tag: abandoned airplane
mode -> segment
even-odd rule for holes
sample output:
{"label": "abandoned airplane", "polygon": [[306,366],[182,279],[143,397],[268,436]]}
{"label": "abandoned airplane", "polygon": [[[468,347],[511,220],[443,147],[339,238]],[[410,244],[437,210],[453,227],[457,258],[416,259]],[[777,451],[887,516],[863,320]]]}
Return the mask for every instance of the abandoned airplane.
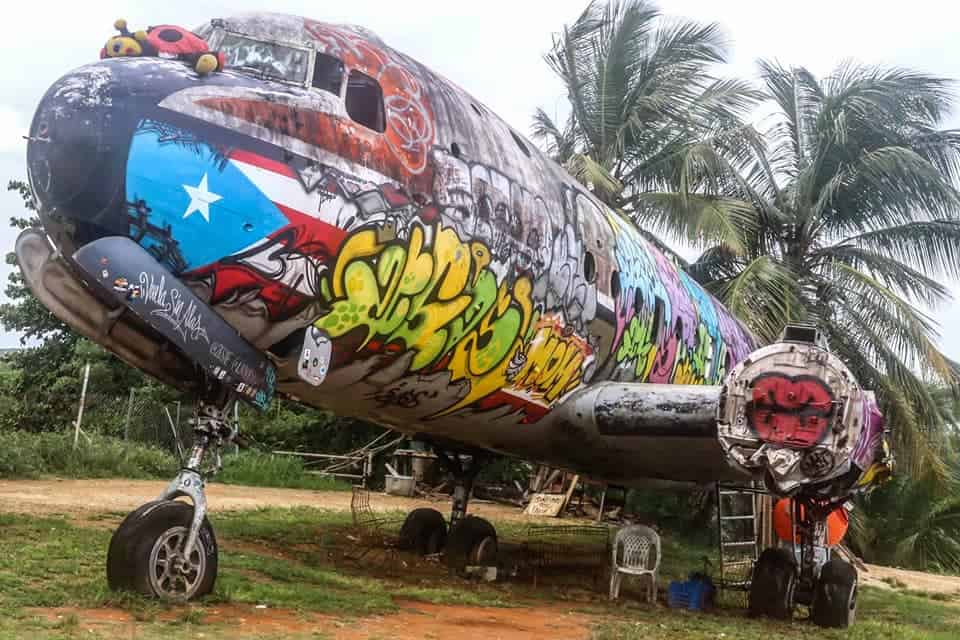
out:
{"label": "abandoned airplane", "polygon": [[19,265],[31,290],[57,317],[133,366],[196,396],[195,444],[186,466],[160,498],[132,512],[112,536],[107,565],[110,586],[184,600],[211,592],[217,573],[217,544],[206,514],[204,461],[237,436],[227,413],[235,400],[266,408],[274,395],[373,421],[432,444],[457,480],[450,523],[436,510],[414,510],[403,529],[414,549],[447,547],[450,566],[493,561],[497,534],[489,522],[467,514],[469,489],[483,452],[523,457],[626,486],[642,478],[699,481],[763,478],[770,492],[795,497],[800,556],[769,548],[754,567],[751,609],[778,616],[795,601],[811,604],[821,625],[846,626],[855,612],[856,571],[841,559],[815,560],[828,514],[887,470],[881,417],[874,399],[832,353],[815,328],[788,327],[779,343],[761,346],[731,314],[620,217],[474,97],[364,30],[283,15],[257,14],[211,21],[193,32],[167,25],[132,34],[120,20],[99,61],[71,72],[51,86],[36,111],[29,134],[28,169],[44,228],[25,231],[15,243]]}

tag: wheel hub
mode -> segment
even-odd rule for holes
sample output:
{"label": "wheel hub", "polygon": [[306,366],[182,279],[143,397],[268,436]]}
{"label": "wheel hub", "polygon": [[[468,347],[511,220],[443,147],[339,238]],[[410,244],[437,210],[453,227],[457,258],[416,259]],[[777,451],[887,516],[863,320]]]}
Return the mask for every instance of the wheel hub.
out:
{"label": "wheel hub", "polygon": [[206,555],[202,540],[198,539],[188,559],[181,552],[189,531],[181,525],[167,530],[156,540],[151,551],[149,567],[151,568],[149,579],[154,592],[162,598],[172,600],[188,600],[193,596],[201,582],[206,570]]}

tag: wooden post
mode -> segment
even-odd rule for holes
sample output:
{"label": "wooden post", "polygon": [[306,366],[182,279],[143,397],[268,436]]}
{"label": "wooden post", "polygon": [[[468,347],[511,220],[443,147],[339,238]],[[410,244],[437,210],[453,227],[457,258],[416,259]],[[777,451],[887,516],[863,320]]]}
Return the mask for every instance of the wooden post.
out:
{"label": "wooden post", "polygon": [[[233,427],[235,430],[238,435],[240,431],[239,412],[239,402],[235,400],[233,404],[234,414],[234,422]],[[239,455],[239,445],[234,438],[233,445],[233,451],[234,455]]]}
{"label": "wooden post", "polygon": [[563,517],[563,515],[570,502],[572,495],[576,488],[580,478],[579,474],[574,474],[572,480],[570,487],[567,491],[558,517]]}
{"label": "wooden post", "polygon": [[131,387],[129,395],[128,404],[128,408],[126,416],[125,426],[124,431],[124,441],[128,440],[130,421],[131,423],[133,405],[135,393],[135,388]]}
{"label": "wooden post", "polygon": [[90,367],[89,362],[85,366],[80,402],[77,418],[75,424],[75,430],[73,446],[74,451],[77,448],[79,436],[81,429],[82,420],[88,383]]}
{"label": "wooden post", "polygon": [[164,405],[164,410],[174,438],[175,445],[180,463],[182,466],[184,462],[184,454],[177,429],[175,426],[168,408]]}
{"label": "wooden post", "polygon": [[362,487],[366,489],[368,479],[372,476],[373,472],[373,453],[368,453],[365,462],[363,472]]}

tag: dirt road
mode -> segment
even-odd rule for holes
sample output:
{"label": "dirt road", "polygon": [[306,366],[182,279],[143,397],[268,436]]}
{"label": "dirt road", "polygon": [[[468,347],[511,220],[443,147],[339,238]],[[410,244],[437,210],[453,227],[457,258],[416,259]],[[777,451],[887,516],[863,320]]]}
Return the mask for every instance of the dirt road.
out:
{"label": "dirt road", "polygon": [[[370,640],[388,638],[395,640],[421,640],[425,638],[461,638],[477,636],[493,640],[531,640],[545,638],[553,640],[587,640],[591,635],[591,626],[596,620],[595,616],[573,611],[561,604],[544,604],[535,608],[526,607],[502,608],[433,604],[399,601],[401,609],[398,613],[348,619],[299,611],[238,605],[218,605],[203,609],[202,621],[206,624],[221,624],[221,628],[202,627],[197,637],[223,638],[272,637],[319,637],[340,640]],[[29,613],[51,621],[61,620],[67,616],[75,616],[78,629],[109,637],[139,637],[143,630],[142,624],[129,612],[113,608],[83,609],[66,607],[53,609],[34,608]],[[171,611],[159,614],[158,619],[164,622],[175,622],[182,612]]]}
{"label": "dirt road", "polygon": [[949,576],[868,564],[866,572],[861,571],[859,575],[861,582],[868,585],[891,589],[895,587],[888,582],[883,580],[894,580],[905,585],[905,588],[933,593],[955,594],[960,592],[960,576]]}
{"label": "dirt road", "polygon": [[[59,514],[113,512],[127,512],[158,496],[167,484],[163,481],[111,480],[70,480],[0,481],[0,511],[27,513]],[[335,510],[350,510],[351,493],[346,491],[316,491],[249,487],[213,483],[207,486],[208,507],[213,511],[253,509],[264,507],[285,507],[304,506]],[[418,507],[434,506],[443,512],[449,510],[449,501],[399,498],[372,491],[370,500],[372,509],[379,511],[408,511]],[[524,519],[522,512],[516,508],[474,500],[471,504],[471,513],[492,519]]]}

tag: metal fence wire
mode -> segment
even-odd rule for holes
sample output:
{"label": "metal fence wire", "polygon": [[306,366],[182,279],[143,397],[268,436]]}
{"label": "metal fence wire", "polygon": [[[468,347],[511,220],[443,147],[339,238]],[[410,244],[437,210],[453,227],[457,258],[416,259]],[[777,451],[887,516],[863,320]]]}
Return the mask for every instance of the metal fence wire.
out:
{"label": "metal fence wire", "polygon": [[81,420],[79,427],[80,437],[88,433],[107,435],[160,448],[177,455],[179,445],[183,448],[189,447],[192,437],[190,422],[193,409],[192,405],[179,402],[163,402],[146,395],[138,395],[136,389],[131,389],[126,398],[110,394],[100,394],[90,391],[79,399],[77,414],[71,427],[77,429],[77,419]]}

